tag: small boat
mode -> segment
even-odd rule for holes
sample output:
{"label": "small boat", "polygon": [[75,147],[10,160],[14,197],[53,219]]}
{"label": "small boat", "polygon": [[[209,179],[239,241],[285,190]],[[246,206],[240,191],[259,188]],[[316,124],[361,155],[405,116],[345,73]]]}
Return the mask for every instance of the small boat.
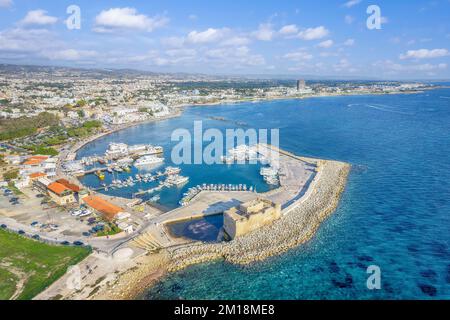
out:
{"label": "small boat", "polygon": [[100,171],[98,171],[95,173],[98,178],[103,181],[105,178],[105,176],[103,172],[99,170]]}

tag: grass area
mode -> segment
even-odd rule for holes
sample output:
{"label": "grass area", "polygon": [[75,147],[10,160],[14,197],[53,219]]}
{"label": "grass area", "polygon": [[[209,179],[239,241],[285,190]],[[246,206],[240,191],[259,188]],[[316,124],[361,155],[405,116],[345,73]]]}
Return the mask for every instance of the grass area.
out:
{"label": "grass area", "polygon": [[15,298],[25,300],[31,299],[50,285],[64,274],[69,266],[77,263],[90,254],[90,249],[79,247],[52,246],[36,241],[0,229],[0,300],[11,298],[16,291],[21,279],[26,278],[20,291]]}
{"label": "grass area", "polygon": [[17,196],[24,195],[23,192],[22,192],[16,187],[14,183],[10,182],[8,184],[8,188]]}
{"label": "grass area", "polygon": [[0,269],[0,300],[6,300],[13,296],[16,290],[16,284],[19,280],[17,276],[10,272],[4,269]]}
{"label": "grass area", "polygon": [[109,224],[105,226],[104,230],[100,231],[97,233],[97,237],[113,236],[114,235],[121,233],[122,231],[119,227],[112,223],[109,223]]}

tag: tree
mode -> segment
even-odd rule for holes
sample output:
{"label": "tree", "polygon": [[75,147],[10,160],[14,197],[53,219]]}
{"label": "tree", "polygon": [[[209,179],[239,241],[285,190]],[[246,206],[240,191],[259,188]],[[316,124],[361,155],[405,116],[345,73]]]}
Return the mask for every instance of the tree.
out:
{"label": "tree", "polygon": [[85,112],[82,110],[77,110],[77,113],[80,118],[84,118],[85,116]]}
{"label": "tree", "polygon": [[5,181],[10,181],[18,178],[19,170],[17,169],[13,169],[15,170],[11,170],[3,174],[3,177]]}

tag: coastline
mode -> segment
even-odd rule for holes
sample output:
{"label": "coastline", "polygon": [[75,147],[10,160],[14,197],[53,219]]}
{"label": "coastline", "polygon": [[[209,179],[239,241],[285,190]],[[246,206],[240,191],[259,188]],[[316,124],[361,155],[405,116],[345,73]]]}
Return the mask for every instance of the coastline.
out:
{"label": "coastline", "polygon": [[346,163],[336,161],[318,160],[320,166],[318,175],[311,185],[311,193],[299,200],[298,206],[284,213],[282,217],[272,225],[264,227],[247,235],[230,242],[210,244],[206,243],[194,243],[161,250],[157,253],[145,255],[137,258],[133,265],[117,275],[114,281],[102,286],[89,298],[102,300],[107,299],[136,299],[142,296],[146,290],[169,273],[178,271],[195,264],[217,261],[224,261],[239,265],[248,265],[262,261],[270,257],[282,254],[311,240],[323,221],[327,219],[337,208],[342,194],[344,191],[351,166]]}
{"label": "coastline", "polygon": [[221,105],[232,105],[246,103],[253,103],[286,100],[300,100],[316,98],[339,97],[372,95],[376,96],[377,95],[418,94],[423,93],[428,90],[440,89],[442,87],[432,87],[434,88],[429,88],[418,91],[396,92],[378,93],[371,93],[363,92],[365,93],[334,94],[330,94],[308,95],[300,97],[276,97],[256,98],[232,100],[224,100],[215,102],[211,102],[187,104],[179,104],[172,107],[177,111],[173,114],[159,118],[150,119],[138,122],[131,123],[114,128],[105,132],[102,132],[78,142],[70,148],[70,153],[77,153],[83,146],[103,137],[111,134],[120,131],[133,127],[149,123],[166,120],[178,117],[182,115],[185,108],[194,107],[211,107]]}
{"label": "coastline", "polygon": [[[310,186],[311,193],[307,199],[299,199],[302,205],[291,209],[289,213],[273,225],[256,231],[231,243],[210,244],[200,243],[188,244],[161,250],[157,253],[139,256],[128,263],[124,270],[118,271],[114,274],[113,279],[96,287],[95,291],[87,299],[135,299],[141,296],[149,287],[169,273],[177,271],[196,264],[222,260],[235,264],[248,265],[285,252],[311,240],[323,221],[329,217],[338,207],[339,200],[345,188],[351,165],[341,162],[308,158],[308,159],[321,162],[321,173]],[[109,134],[135,126],[143,124],[177,117],[183,114],[185,107],[204,107],[227,104],[236,104],[250,102],[281,100],[299,100],[313,98],[343,96],[341,95],[318,95],[320,96],[296,97],[287,97],[247,100],[221,101],[216,103],[188,104],[176,106],[177,113],[167,117],[128,124],[91,138],[76,149],[75,153],[84,145]],[[417,94],[421,92],[399,92],[397,93],[375,93],[351,94],[356,96],[363,95]],[[299,226],[294,230],[288,230],[294,224]],[[286,236],[286,230],[291,231]]]}

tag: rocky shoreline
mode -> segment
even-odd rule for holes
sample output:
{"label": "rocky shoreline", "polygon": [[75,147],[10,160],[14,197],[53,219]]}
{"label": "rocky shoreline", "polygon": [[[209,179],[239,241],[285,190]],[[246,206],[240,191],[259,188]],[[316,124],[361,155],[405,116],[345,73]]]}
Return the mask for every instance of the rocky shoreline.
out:
{"label": "rocky shoreline", "polygon": [[149,254],[138,259],[132,268],[127,269],[118,274],[113,286],[105,286],[90,298],[95,299],[137,299],[152,285],[168,273],[178,271],[192,265],[220,260],[235,264],[245,265],[264,260],[270,257],[284,253],[291,249],[307,242],[313,237],[322,222],[326,219],[336,210],[341,196],[345,188],[351,165],[342,162],[323,160],[318,160],[318,169],[319,173],[311,185],[311,194],[299,200],[298,206],[290,210],[272,225],[260,229],[252,233],[231,242],[211,244],[205,243],[195,243],[167,249],[155,254]]}
{"label": "rocky shoreline", "polygon": [[320,177],[314,183],[312,191],[308,198],[297,207],[286,214],[272,225],[260,229],[250,234],[227,243],[209,244],[196,244],[171,250],[171,261],[167,268],[169,272],[180,270],[193,264],[202,263],[213,260],[222,259],[231,263],[244,265],[263,260],[269,257],[283,253],[308,241],[312,238],[322,222],[337,208],[341,194],[344,190],[351,165],[335,161],[320,161],[319,167]]}

